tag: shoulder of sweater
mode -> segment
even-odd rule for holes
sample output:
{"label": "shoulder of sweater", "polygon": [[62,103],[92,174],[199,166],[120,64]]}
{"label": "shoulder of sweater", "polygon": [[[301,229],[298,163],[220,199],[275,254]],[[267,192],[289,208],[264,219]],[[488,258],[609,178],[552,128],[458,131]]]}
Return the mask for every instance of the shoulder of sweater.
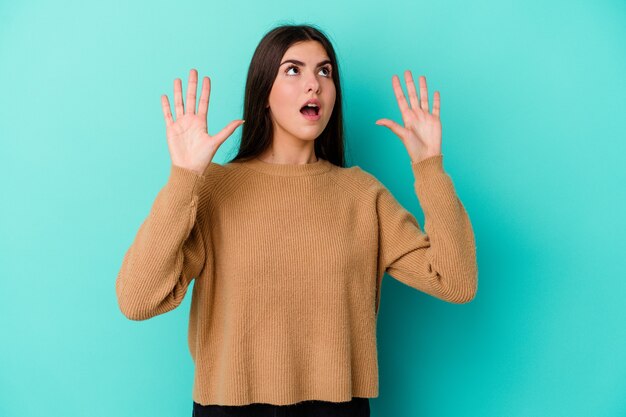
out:
{"label": "shoulder of sweater", "polygon": [[347,191],[353,193],[357,197],[370,197],[374,196],[382,190],[386,188],[380,180],[371,173],[357,165],[347,167],[339,167],[335,166],[331,172],[333,173],[332,178],[335,183]]}
{"label": "shoulder of sweater", "polygon": [[222,164],[214,162],[211,162],[205,169],[203,173],[204,179],[199,192],[200,201],[206,201],[208,200],[228,187],[229,183],[233,184],[228,178],[233,176],[231,175],[235,170],[231,164]]}

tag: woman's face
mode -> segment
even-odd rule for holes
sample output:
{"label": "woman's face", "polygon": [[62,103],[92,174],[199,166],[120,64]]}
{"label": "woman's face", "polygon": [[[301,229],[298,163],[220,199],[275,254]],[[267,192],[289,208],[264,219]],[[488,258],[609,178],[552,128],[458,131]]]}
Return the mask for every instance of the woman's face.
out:
{"label": "woman's face", "polygon": [[[330,118],[335,104],[336,92],[332,76],[333,69],[327,54],[322,45],[316,41],[303,41],[294,44],[287,50],[282,58],[278,73],[269,96],[269,107],[274,129],[274,138],[286,139],[315,140],[325,128]],[[316,116],[311,109],[301,112],[302,108],[309,99],[317,99],[319,106]],[[308,117],[303,113],[312,113]]]}

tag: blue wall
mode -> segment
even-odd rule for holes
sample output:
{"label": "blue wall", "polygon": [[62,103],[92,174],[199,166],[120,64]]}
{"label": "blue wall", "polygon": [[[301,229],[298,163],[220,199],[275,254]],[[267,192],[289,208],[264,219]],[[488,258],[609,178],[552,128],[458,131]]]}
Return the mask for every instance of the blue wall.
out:
{"label": "blue wall", "polygon": [[[337,48],[343,85],[349,161],[375,174],[423,224],[423,214],[413,191],[409,157],[401,143],[387,128],[374,125],[377,118],[401,119],[391,88],[391,76],[407,69],[427,77],[430,93],[440,90],[444,163],[471,218],[476,235],[479,264],[479,291],[473,302],[462,306],[444,303],[385,276],[379,319],[380,396],[372,401],[372,416],[448,417],[626,416],[625,220],[626,90],[626,2],[614,0],[582,1],[385,1],[372,6],[356,1],[280,2],[122,1],[96,2],[64,1],[0,2],[0,175],[3,193],[0,216],[0,416],[190,416],[193,367],[186,343],[190,293],[178,309],[144,322],[129,322],[118,309],[113,285],[123,256],[170,170],[160,95],[167,94],[173,103],[173,78],[181,77],[185,89],[190,67],[213,79],[208,133],[214,133],[242,114],[243,91],[248,63],[261,36],[277,23],[316,23],[329,34]],[[216,163],[232,155],[239,136],[238,131],[218,150]]]}

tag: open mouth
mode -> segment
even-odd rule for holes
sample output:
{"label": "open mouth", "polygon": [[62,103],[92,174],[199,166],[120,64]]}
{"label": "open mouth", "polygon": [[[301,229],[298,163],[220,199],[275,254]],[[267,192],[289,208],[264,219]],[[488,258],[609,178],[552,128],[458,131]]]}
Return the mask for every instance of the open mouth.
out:
{"label": "open mouth", "polygon": [[311,117],[319,115],[319,107],[318,107],[314,105],[304,105],[300,110],[300,111],[303,115]]}

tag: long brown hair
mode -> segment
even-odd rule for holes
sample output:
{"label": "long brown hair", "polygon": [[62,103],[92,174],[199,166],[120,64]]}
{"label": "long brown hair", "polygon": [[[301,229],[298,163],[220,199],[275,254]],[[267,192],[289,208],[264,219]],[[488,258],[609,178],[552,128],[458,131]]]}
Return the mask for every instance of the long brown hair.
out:
{"label": "long brown hair", "polygon": [[331,72],[336,91],[336,97],[333,111],[327,125],[321,134],[315,139],[314,148],[316,156],[341,167],[345,166],[342,104],[339,69],[334,49],[328,37],[318,28],[312,25],[297,25],[287,24],[275,27],[265,34],[258,45],[252,57],[248,72],[245,91],[243,119],[247,121],[242,127],[241,141],[238,152],[229,162],[249,160],[258,156],[271,145],[273,136],[273,127],[269,110],[266,106],[271,90],[279,69],[281,59],[289,47],[295,43],[309,40],[318,41],[324,48],[331,62],[333,70]]}

